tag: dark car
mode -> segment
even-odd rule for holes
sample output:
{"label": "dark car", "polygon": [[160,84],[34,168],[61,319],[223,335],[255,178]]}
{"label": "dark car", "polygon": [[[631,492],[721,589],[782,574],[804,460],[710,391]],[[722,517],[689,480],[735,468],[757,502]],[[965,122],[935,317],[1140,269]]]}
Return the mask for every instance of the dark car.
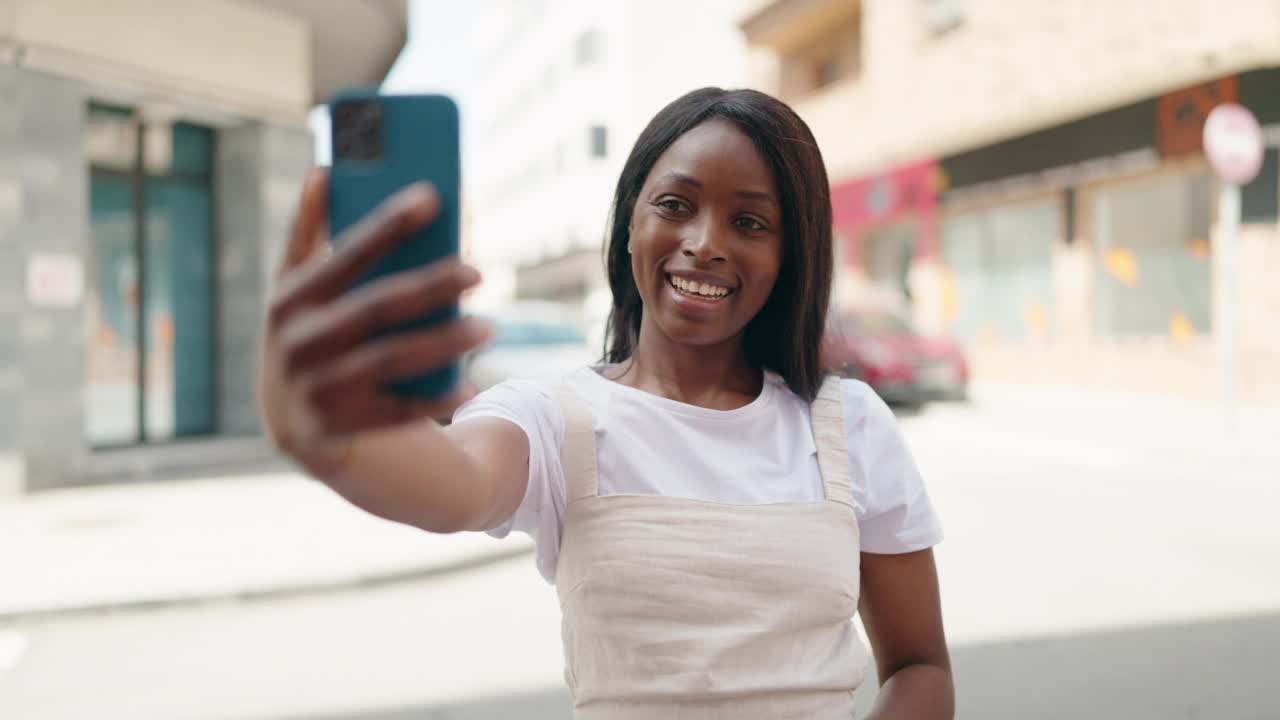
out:
{"label": "dark car", "polygon": [[823,363],[828,370],[867,382],[887,403],[912,406],[935,400],[958,400],[966,397],[969,378],[968,364],[960,347],[950,340],[924,337],[904,318],[894,313],[879,311],[833,313],[823,345]]}

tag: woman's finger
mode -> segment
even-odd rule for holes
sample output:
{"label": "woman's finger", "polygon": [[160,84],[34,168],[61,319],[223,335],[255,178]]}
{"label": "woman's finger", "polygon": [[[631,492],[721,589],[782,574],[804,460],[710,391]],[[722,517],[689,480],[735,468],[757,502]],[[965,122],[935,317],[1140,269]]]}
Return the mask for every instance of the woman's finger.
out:
{"label": "woman's finger", "polygon": [[465,318],[430,329],[394,335],[362,345],[342,356],[332,363],[303,376],[307,401],[320,406],[330,399],[340,399],[345,393],[360,393],[365,388],[383,389],[389,384],[430,372],[456,361],[467,352],[484,344],[492,335],[492,325],[476,318]]}
{"label": "woman's finger", "polygon": [[439,210],[439,195],[427,184],[417,183],[400,191],[386,200],[374,211],[343,233],[336,243],[337,249],[328,257],[319,262],[306,262],[281,277],[277,293],[268,311],[269,322],[273,328],[282,327],[286,319],[302,308],[327,302],[347,290],[397,243],[407,235],[433,220]]}
{"label": "woman's finger", "polygon": [[304,292],[317,299],[329,299],[347,290],[406,236],[433,221],[440,211],[440,198],[434,189],[423,183],[415,183],[389,198],[370,214],[342,233],[335,239],[333,255],[325,263],[318,265],[302,283]]}
{"label": "woman's finger", "polygon": [[306,176],[295,213],[291,223],[291,229],[276,272],[277,277],[305,262],[324,242],[324,229],[326,224],[328,176],[327,172],[319,168],[313,168]]}
{"label": "woman's finger", "polygon": [[400,273],[362,287],[330,305],[305,313],[283,330],[280,337],[288,373],[299,373],[318,366],[382,331],[402,326],[431,312],[458,302],[460,294],[480,281],[479,273],[471,267],[452,259],[438,262],[423,268]]}

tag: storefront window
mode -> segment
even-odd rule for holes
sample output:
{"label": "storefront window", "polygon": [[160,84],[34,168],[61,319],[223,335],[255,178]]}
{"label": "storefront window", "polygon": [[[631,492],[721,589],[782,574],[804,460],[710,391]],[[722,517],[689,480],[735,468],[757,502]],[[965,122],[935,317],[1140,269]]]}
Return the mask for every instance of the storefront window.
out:
{"label": "storefront window", "polygon": [[93,243],[92,291],[86,304],[88,336],[87,433],[91,443],[100,446],[148,442],[209,433],[215,431],[214,274],[215,266],[212,195],[213,133],[209,129],[183,123],[142,125],[128,110],[92,107],[87,120],[86,145],[90,162],[90,220]]}
{"label": "storefront window", "polygon": [[917,223],[912,219],[904,219],[868,231],[861,237],[861,253],[862,265],[869,291],[876,303],[893,308],[905,308],[911,302],[911,291],[909,275],[916,247]]}
{"label": "storefront window", "polygon": [[944,314],[951,332],[964,339],[992,339],[1020,341],[1045,338],[1051,333],[1053,292],[1052,251],[1062,232],[1061,206],[1056,197],[1037,201],[950,214],[944,221],[942,235],[942,257],[948,272],[948,281],[944,299]]}
{"label": "storefront window", "polygon": [[132,183],[128,178],[94,172],[91,179],[90,196],[90,220],[93,236],[93,252],[90,293],[86,301],[88,361],[87,433],[94,444],[130,443],[136,440],[140,419],[138,403],[140,356],[138,342],[137,258],[134,251],[133,200]]}
{"label": "storefront window", "polygon": [[1092,198],[1091,221],[1095,269],[1094,319],[1096,332],[1103,337],[1121,337],[1165,335],[1178,339],[1209,332],[1211,325],[1211,280],[1209,235],[1211,218],[1211,180],[1205,173],[1185,173],[1158,177],[1119,186],[1099,189]]}

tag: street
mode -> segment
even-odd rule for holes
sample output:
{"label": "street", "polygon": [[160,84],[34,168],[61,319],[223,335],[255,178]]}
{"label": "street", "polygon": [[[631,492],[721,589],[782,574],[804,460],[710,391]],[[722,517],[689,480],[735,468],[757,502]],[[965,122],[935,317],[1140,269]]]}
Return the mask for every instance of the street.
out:
{"label": "street", "polygon": [[[947,538],[937,552],[961,718],[1069,718],[1255,720],[1280,717],[1280,696],[1272,689],[1280,659],[1280,529],[1273,517],[1280,504],[1280,451],[1269,443],[1271,414],[1242,417],[1238,439],[1228,444],[1213,433],[1220,424],[1195,408],[1042,394],[1032,396],[1007,388],[990,391],[972,405],[937,405],[901,420],[945,524]],[[305,596],[35,620],[0,628],[0,718],[428,718],[433,719],[568,718],[568,703],[562,684],[556,595],[525,556],[434,579]],[[869,707],[875,683],[869,679],[860,698]]]}

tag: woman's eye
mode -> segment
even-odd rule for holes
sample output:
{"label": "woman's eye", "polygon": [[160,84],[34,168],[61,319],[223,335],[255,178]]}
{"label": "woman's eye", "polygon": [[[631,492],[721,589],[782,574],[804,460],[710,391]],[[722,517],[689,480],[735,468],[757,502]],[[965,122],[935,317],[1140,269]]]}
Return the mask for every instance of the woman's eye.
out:
{"label": "woman's eye", "polygon": [[762,223],[756,219],[748,216],[745,216],[738,218],[737,223],[739,227],[745,230],[757,231],[766,229]]}
{"label": "woman's eye", "polygon": [[655,203],[656,206],[669,212],[675,213],[680,212],[683,208],[683,204],[681,201],[674,199],[664,199]]}

